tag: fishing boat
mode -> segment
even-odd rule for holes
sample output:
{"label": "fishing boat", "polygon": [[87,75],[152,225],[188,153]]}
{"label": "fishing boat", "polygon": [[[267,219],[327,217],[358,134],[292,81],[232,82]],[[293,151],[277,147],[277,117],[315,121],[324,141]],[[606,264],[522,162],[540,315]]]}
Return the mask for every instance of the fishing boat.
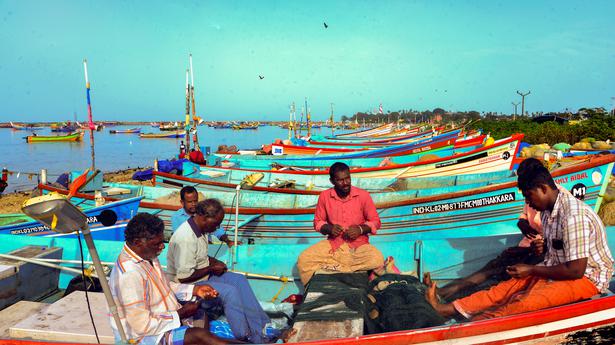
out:
{"label": "fishing boat", "polygon": [[173,131],[162,133],[141,133],[140,132],[139,137],[145,139],[154,139],[175,138],[182,138],[186,135],[185,131],[177,130],[179,131]]}
{"label": "fishing boat", "polygon": [[74,124],[69,121],[69,122],[58,124],[52,124],[50,128],[51,128],[51,132],[66,132],[71,133],[76,131],[79,127],[76,123]]}
{"label": "fishing boat", "polygon": [[251,122],[249,123],[238,123],[231,125],[231,128],[234,130],[250,130],[259,129],[257,128],[261,125],[260,124],[259,122]]}
{"label": "fishing boat", "polygon": [[162,131],[177,131],[181,129],[181,126],[176,122],[174,123],[162,124],[162,122],[159,126],[159,130]]}
{"label": "fishing boat", "polygon": [[[308,340],[299,342],[306,345],[343,344],[373,345],[378,344],[430,344],[435,345],[458,344],[535,344],[543,340],[562,341],[567,334],[575,331],[615,324],[615,295],[608,292],[583,301],[521,314],[478,321],[451,321],[441,326],[364,335],[360,334],[334,339]],[[444,282],[459,278],[483,265],[506,248],[519,242],[521,236],[516,234],[504,236],[486,236],[479,238],[460,238],[453,240],[420,240],[409,242],[392,242],[375,245],[386,255],[393,255],[399,269],[404,272],[413,272],[419,277],[428,270],[436,282]],[[298,253],[302,252],[308,245],[304,244],[286,245],[240,245],[233,254],[225,245],[210,245],[210,251],[232,270],[245,274],[257,298],[262,301],[277,301],[291,294],[303,292],[303,288],[293,273]],[[21,332],[14,332],[30,339],[10,338],[0,340],[0,345],[29,345],[76,344],[90,343],[96,340],[90,327],[71,326],[71,314],[61,315],[47,315],[47,309],[27,316],[39,322],[29,323],[25,321],[8,327]],[[20,237],[16,240],[7,235],[0,235],[0,252],[5,253],[20,248],[25,245],[63,248],[62,267],[73,266],[81,259],[75,238]],[[123,246],[122,242],[97,240],[96,245],[101,260],[108,266],[112,266]],[[110,324],[97,322],[98,334],[112,341]],[[58,286],[65,289],[74,274],[62,269]],[[607,239],[611,251],[615,251],[615,227],[606,227]],[[92,310],[95,315],[109,315],[105,306]],[[166,247],[159,256],[162,266],[166,265]],[[70,309],[79,308],[87,313],[85,305],[70,305]],[[44,323],[51,316],[54,322]],[[615,286],[615,281],[611,280],[610,286]],[[86,251],[86,259],[91,256]],[[110,322],[108,317],[103,321]]]}
{"label": "fishing boat", "polygon": [[[376,235],[371,238],[373,242],[403,241],[513,234],[518,232],[517,219],[524,206],[524,199],[517,187],[515,178],[504,182],[475,188],[468,186],[451,186],[447,188],[420,189],[413,195],[394,201],[388,201],[385,193],[381,196],[374,194],[374,198],[381,201],[376,205],[383,225]],[[239,198],[238,218],[235,218],[235,208],[226,207],[226,215],[223,225],[228,231],[234,231],[236,223],[239,238],[245,243],[315,243],[323,237],[313,230],[313,220],[315,201],[313,205],[302,204],[297,208],[288,209],[275,208],[282,203],[282,197],[276,201],[266,193],[255,196],[241,192]],[[615,160],[615,154],[592,157],[583,163],[559,169],[553,172],[556,183],[571,191],[573,195],[583,197],[586,203],[597,210],[601,203]],[[168,223],[173,212],[181,207],[179,204],[169,204],[158,202],[141,201],[140,211],[157,214]],[[38,185],[42,191],[55,191],[66,195],[67,191],[48,186]],[[93,199],[93,195],[77,194],[78,199]],[[287,200],[299,200],[290,195]],[[262,207],[274,203],[275,207]],[[227,204],[234,203],[226,199]]]}
{"label": "fishing boat", "polygon": [[43,128],[44,127],[37,126],[31,125],[33,124],[16,124],[12,122],[9,122],[10,126],[13,130],[38,130]]}
{"label": "fishing boat", "polygon": [[85,132],[75,132],[65,135],[59,135],[55,136],[53,135],[48,136],[44,135],[32,135],[25,137],[27,143],[51,142],[77,142],[82,141]]}
{"label": "fishing boat", "polygon": [[[516,134],[510,137],[496,141],[491,145],[486,146],[467,152],[447,157],[440,157],[411,163],[387,166],[351,169],[353,177],[392,179],[425,176],[441,176],[489,172],[512,169],[515,162],[514,158],[517,153],[522,134]],[[277,180],[288,181],[295,181],[296,185],[305,188],[309,186],[321,188],[330,186],[328,170],[287,171],[232,168],[202,166],[189,162],[183,162],[183,176],[237,184],[246,176],[255,172],[259,172],[265,175],[260,185],[270,184]]]}
{"label": "fishing boat", "polygon": [[[84,213],[88,216],[88,223],[91,228],[94,239],[119,240],[123,240],[123,229],[128,222],[137,212],[142,197],[136,197],[109,203],[101,206],[96,206],[94,198],[88,199],[72,200],[72,202],[82,208]],[[34,220],[29,219],[29,221],[16,223],[0,226],[0,234],[4,234],[18,236],[44,236],[56,237],[75,236],[75,233],[67,234],[56,234],[48,227]]]}
{"label": "fishing boat", "polygon": [[131,129],[127,129],[119,130],[121,129],[115,130],[109,130],[109,133],[114,134],[125,134],[140,133],[141,129],[142,128],[129,128]]}

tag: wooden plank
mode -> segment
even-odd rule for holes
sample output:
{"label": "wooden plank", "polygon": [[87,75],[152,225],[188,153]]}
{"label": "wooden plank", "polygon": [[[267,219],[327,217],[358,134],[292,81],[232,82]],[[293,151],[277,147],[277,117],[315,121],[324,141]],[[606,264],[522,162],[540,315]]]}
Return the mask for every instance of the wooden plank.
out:
{"label": "wooden plank", "polygon": [[305,321],[297,322],[293,325],[293,329],[297,331],[289,339],[288,343],[311,341],[325,339],[348,338],[362,336],[364,323],[362,318],[360,319],[354,319],[339,321]]}
{"label": "wooden plank", "polygon": [[[9,329],[10,338],[30,338],[35,340],[72,342],[81,343],[96,343],[96,339],[89,315],[84,291],[76,291],[50,305],[46,309],[23,320]],[[88,294],[96,327],[101,343],[106,344],[114,344],[114,338],[110,323],[105,299],[103,293],[88,292]]]}
{"label": "wooden plank", "polygon": [[9,328],[34,314],[38,313],[46,308],[50,304],[36,302],[24,301],[20,301],[0,311],[0,339],[5,339],[9,337]]}

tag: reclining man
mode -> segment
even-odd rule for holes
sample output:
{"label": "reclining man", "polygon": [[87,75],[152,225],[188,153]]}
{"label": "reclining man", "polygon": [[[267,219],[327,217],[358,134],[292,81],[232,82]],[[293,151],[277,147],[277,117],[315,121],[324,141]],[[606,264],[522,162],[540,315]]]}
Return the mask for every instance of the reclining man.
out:
{"label": "reclining man", "polygon": [[[205,328],[190,328],[181,325],[180,320],[196,315],[200,303],[188,302],[182,306],[176,298],[187,301],[195,297],[211,300],[217,296],[216,290],[208,285],[191,285],[169,282],[161,268],[158,256],[164,248],[164,223],[159,217],[150,214],[140,213],[130,220],[125,230],[125,244],[110,275],[109,285],[120,315],[121,322],[128,338],[132,342],[140,344],[209,344],[213,345],[230,343],[211,334],[206,321]],[[111,318],[111,324],[117,343],[121,341],[113,318]]]}
{"label": "reclining man", "polygon": [[[484,267],[468,276],[454,280],[444,286],[437,289],[438,296],[447,301],[451,301],[458,298],[467,296],[475,292],[489,287],[489,284],[494,284],[511,278],[506,269],[507,267],[518,263],[522,263],[534,265],[544,261],[544,252],[543,245],[541,216],[540,212],[525,204],[524,211],[520,214],[517,225],[521,232],[524,236],[518,245],[506,249],[496,258],[488,262]],[[526,158],[519,166],[517,170],[517,176],[525,175],[526,171],[531,171],[536,167],[544,166],[540,160],[533,158]],[[570,193],[564,188],[557,185],[559,191],[563,193]],[[430,278],[427,272],[426,277]]]}
{"label": "reclining man", "polygon": [[440,304],[437,299],[435,283],[428,279],[424,282],[429,286],[425,296],[429,302],[442,316],[452,316],[458,313],[473,320],[478,320],[521,313],[565,304],[589,298],[594,295],[605,291],[613,274],[613,258],[608,247],[604,225],[596,213],[586,204],[567,193],[560,192],[547,169],[540,165],[529,169],[518,177],[518,185],[529,206],[542,213],[541,219],[547,250],[544,263],[540,265],[517,264],[507,267],[507,272],[512,278],[492,287],[488,290],[480,291],[464,298],[458,299],[449,304]]}

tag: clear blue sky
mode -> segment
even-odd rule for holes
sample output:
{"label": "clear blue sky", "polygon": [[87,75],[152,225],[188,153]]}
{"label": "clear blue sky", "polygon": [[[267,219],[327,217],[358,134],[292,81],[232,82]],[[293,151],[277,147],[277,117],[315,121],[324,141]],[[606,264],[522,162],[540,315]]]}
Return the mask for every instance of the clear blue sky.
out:
{"label": "clear blue sky", "polygon": [[615,1],[276,1],[12,1],[0,0],[0,120],[47,121],[72,119],[74,111],[82,119],[86,112],[82,59],[88,58],[95,119],[122,120],[181,119],[184,112],[184,83],[189,51],[193,53],[198,114],[207,119],[286,119],[290,102],[301,104],[307,95],[315,120],[325,119],[332,101],[339,116],[374,109],[382,102],[384,110],[444,108],[450,110],[512,112],[511,101],[521,101],[515,90],[532,91],[526,99],[527,111],[558,111],[586,106],[612,107],[615,90]]}

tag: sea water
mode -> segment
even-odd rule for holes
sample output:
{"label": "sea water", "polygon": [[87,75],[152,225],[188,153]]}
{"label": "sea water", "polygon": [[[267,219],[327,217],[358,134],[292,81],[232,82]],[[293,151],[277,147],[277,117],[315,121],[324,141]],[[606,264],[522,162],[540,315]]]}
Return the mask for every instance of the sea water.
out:
{"label": "sea water", "polygon": [[[47,169],[49,181],[54,181],[61,173],[76,170],[85,170],[91,166],[91,155],[89,131],[85,132],[82,142],[65,142],[27,143],[24,138],[32,132],[0,128],[0,168],[5,168],[14,173],[9,176],[9,185],[4,193],[32,189],[38,182],[38,173],[43,169]],[[103,172],[116,171],[129,168],[152,167],[155,159],[170,159],[178,156],[181,139],[141,139],[138,134],[112,134],[108,131],[140,127],[142,133],[159,133],[158,129],[147,125],[133,126],[109,126],[98,132],[94,132],[95,154],[95,167]],[[262,144],[270,144],[277,138],[284,139],[288,138],[288,130],[273,126],[262,126],[254,130],[215,129],[205,126],[198,126],[199,145],[210,147],[213,153],[219,145],[234,145],[243,150],[260,149]],[[67,133],[51,133],[49,127],[35,131],[39,135],[51,135]],[[314,129],[314,133],[326,135],[332,133],[330,128]]]}

